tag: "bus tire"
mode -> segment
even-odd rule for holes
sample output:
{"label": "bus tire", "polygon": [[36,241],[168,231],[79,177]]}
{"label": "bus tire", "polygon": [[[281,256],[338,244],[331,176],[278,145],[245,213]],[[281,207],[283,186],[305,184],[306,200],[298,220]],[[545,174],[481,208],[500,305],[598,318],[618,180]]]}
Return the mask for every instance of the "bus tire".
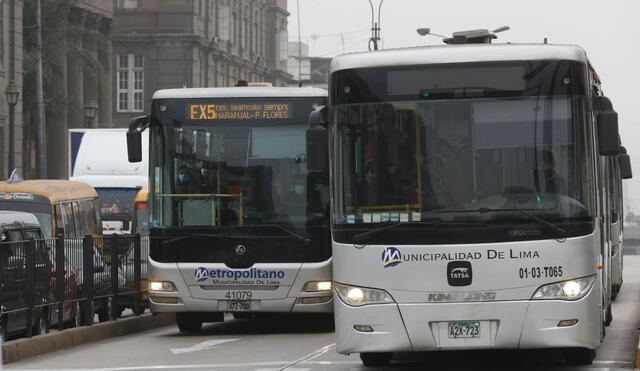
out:
{"label": "bus tire", "polygon": [[393,353],[389,352],[390,353],[360,353],[360,358],[364,366],[369,367],[379,367],[388,365],[393,357]]}
{"label": "bus tire", "polygon": [[571,348],[569,349],[565,349],[564,353],[565,359],[569,364],[578,365],[588,365],[592,364],[597,352],[593,349],[583,348]]}
{"label": "bus tire", "polygon": [[606,315],[605,320],[605,326],[609,326],[613,320],[611,303],[609,303],[607,307]]}
{"label": "bus tire", "polygon": [[621,285],[613,285],[612,287],[612,291],[611,300],[614,301],[615,301],[620,291]]}
{"label": "bus tire", "polygon": [[203,322],[201,318],[197,313],[180,312],[176,314],[176,320],[178,328],[181,333],[195,332],[199,332],[202,326]]}

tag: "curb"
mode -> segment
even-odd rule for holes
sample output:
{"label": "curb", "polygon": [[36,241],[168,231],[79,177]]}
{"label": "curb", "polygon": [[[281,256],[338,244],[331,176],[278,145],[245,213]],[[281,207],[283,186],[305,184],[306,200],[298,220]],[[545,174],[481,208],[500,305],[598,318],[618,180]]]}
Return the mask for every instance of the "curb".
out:
{"label": "curb", "polygon": [[135,317],[119,319],[115,321],[106,322],[83,327],[69,329],[59,332],[57,331],[27,339],[19,339],[7,342],[2,345],[2,358],[4,364],[10,363],[31,357],[67,348],[74,346],[139,332],[171,324],[175,322],[175,315],[172,313],[162,313],[157,315],[147,314]]}

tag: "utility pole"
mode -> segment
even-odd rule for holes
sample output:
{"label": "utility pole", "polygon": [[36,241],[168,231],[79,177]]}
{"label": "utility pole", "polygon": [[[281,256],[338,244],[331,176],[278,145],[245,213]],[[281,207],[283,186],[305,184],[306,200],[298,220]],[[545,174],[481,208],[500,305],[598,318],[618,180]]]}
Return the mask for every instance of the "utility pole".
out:
{"label": "utility pole", "polygon": [[[369,49],[370,51],[374,50],[378,50],[378,43],[381,39],[380,37],[381,25],[380,16],[382,4],[384,0],[380,0],[378,8],[378,19],[375,23],[375,17],[374,6],[371,0],[369,1],[371,8],[371,18],[372,16],[371,25],[372,36],[369,41]],[[373,49],[371,46],[373,43]]]}
{"label": "utility pole", "polygon": [[45,105],[43,95],[43,80],[42,57],[42,34],[41,11],[41,0],[37,0],[36,5],[36,51],[37,65],[36,88],[37,112],[37,132],[36,157],[37,177],[40,179],[47,179],[46,151],[45,124]]}

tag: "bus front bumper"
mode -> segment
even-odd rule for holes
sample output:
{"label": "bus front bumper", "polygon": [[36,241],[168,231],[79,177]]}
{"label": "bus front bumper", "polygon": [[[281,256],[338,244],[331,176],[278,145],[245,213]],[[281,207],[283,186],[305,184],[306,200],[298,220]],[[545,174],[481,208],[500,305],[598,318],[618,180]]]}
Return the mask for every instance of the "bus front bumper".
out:
{"label": "bus front bumper", "polygon": [[[150,295],[150,308],[153,313],[172,312],[233,312],[228,309],[228,300],[199,299],[167,294],[161,295]],[[331,313],[333,310],[333,301],[332,297],[327,297],[325,302],[321,303],[303,303],[301,298],[289,298],[261,300],[255,300],[250,304],[252,312],[276,313],[281,312],[322,313]]]}
{"label": "bus front bumper", "polygon": [[[598,291],[592,289],[586,297],[576,301],[564,301],[556,300],[459,303],[418,303],[370,305],[359,307],[350,307],[336,297],[334,308],[336,324],[336,351],[343,354],[367,352],[387,352],[476,349],[532,349],[576,347],[594,349],[600,344],[601,332],[601,313]],[[450,338],[448,332],[449,322],[473,322],[480,323],[480,338]],[[560,326],[561,321],[578,320],[574,325]],[[368,325],[374,331],[357,331],[356,326],[361,330]]]}

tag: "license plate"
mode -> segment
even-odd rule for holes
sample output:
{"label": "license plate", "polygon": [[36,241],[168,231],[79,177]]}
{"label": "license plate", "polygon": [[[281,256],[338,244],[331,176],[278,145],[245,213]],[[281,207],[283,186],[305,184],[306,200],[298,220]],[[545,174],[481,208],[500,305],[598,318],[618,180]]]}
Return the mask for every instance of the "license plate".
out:
{"label": "license plate", "polygon": [[230,312],[247,312],[251,310],[251,302],[247,300],[232,300],[228,302],[228,306],[227,310]]}
{"label": "license plate", "polygon": [[448,322],[448,334],[449,338],[480,338],[480,322],[476,321],[472,321],[468,322]]}

